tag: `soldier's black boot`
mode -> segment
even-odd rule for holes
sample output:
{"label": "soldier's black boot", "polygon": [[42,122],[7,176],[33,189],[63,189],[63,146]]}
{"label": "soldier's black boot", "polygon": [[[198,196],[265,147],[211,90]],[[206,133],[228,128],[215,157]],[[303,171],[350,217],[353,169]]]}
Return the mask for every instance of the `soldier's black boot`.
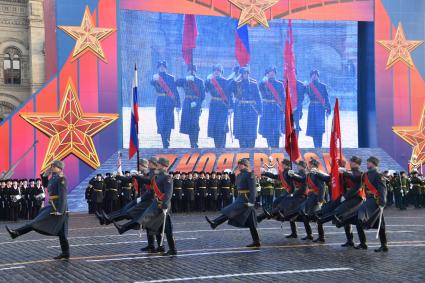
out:
{"label": "soldier's black boot", "polygon": [[300,239],[302,240],[313,240],[312,231],[310,224],[307,218],[306,217],[302,217],[304,218],[304,224],[306,232],[307,235],[304,237]]}
{"label": "soldier's black boot", "polygon": [[344,228],[347,240],[346,243],[345,243],[340,246],[345,247],[354,247],[353,234],[351,229],[351,225],[349,224],[348,224],[344,226]]}
{"label": "soldier's black boot", "polygon": [[379,232],[379,238],[381,243],[381,247],[377,249],[375,249],[375,252],[388,252],[387,241],[385,228],[385,224],[383,220],[382,221],[381,226]]}
{"label": "soldier's black boot", "polygon": [[177,255],[177,249],[176,251],[175,241],[171,232],[167,233],[166,234],[167,240],[169,248],[169,250],[163,255],[168,256],[172,256]]}
{"label": "soldier's black boot", "polygon": [[360,250],[359,249],[367,250],[368,248],[367,244],[365,243],[361,243],[358,245],[354,246],[354,249]]}
{"label": "soldier's black boot", "polygon": [[114,225],[117,229],[120,235],[126,232],[131,229],[136,228],[139,224],[137,222],[131,221],[127,223],[126,223],[123,225],[121,225],[115,222],[113,222]]}
{"label": "soldier's black boot", "polygon": [[388,247],[385,245],[381,245],[381,247],[378,247],[380,248],[373,250],[376,252],[388,252]]}
{"label": "soldier's black boot", "polygon": [[299,237],[297,235],[297,228],[296,223],[291,221],[290,224],[291,230],[291,234],[286,236],[286,238],[295,238]]}
{"label": "soldier's black boot", "polygon": [[62,253],[52,259],[59,260],[65,260],[69,259],[70,255],[69,252],[67,253]]}
{"label": "soldier's black boot", "polygon": [[102,210],[102,215],[104,222],[105,225],[108,225],[112,223],[113,221],[106,212]]}
{"label": "soldier's black boot", "polygon": [[156,237],[158,248],[154,251],[157,253],[164,253],[165,251],[165,250],[163,242],[161,246],[161,238],[162,238],[161,234],[157,234],[159,235],[156,235]]}
{"label": "soldier's black boot", "polygon": [[59,239],[62,253],[55,257],[53,258],[56,260],[65,260],[69,259],[70,255],[69,243],[66,236],[65,229],[64,227],[63,227],[59,234]]}
{"label": "soldier's black boot", "polygon": [[18,237],[19,235],[15,230],[11,229],[6,225],[5,227],[11,238],[14,239]]}
{"label": "soldier's black boot", "polygon": [[227,216],[223,215],[221,215],[212,221],[206,216],[205,217],[206,221],[210,224],[211,228],[214,229],[221,224],[228,220]]}
{"label": "soldier's black boot", "polygon": [[356,249],[361,249],[366,250],[368,247],[366,243],[366,236],[363,227],[361,223],[358,223],[356,226],[357,231],[360,243],[360,244],[354,247]]}
{"label": "soldier's black boot", "polygon": [[318,243],[325,243],[325,239],[324,234],[323,224],[319,223],[317,224],[318,228],[318,233],[319,235],[317,239],[313,240],[313,242]]}
{"label": "soldier's black boot", "polygon": [[104,217],[102,214],[97,211],[95,211],[95,215],[98,220],[99,220],[99,224],[102,225],[104,225],[105,224]]}
{"label": "soldier's black boot", "polygon": [[147,241],[148,243],[146,247],[142,248],[141,249],[142,252],[153,253],[155,253],[154,241],[154,237],[153,235],[149,235],[149,232],[147,235]]}
{"label": "soldier's black boot", "polygon": [[260,248],[260,245],[261,247],[259,236],[256,227],[253,225],[250,226],[250,231],[253,241],[252,243],[246,246],[246,247],[251,248]]}

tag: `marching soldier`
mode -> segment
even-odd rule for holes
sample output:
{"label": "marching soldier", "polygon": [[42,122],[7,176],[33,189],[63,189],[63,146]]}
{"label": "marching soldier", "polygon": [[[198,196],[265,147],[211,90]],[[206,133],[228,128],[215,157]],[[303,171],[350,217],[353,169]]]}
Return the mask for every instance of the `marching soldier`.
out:
{"label": "marching soldier", "polygon": [[115,175],[110,175],[112,174],[108,173],[107,172],[105,180],[104,178],[105,190],[105,212],[110,213],[118,209],[119,205],[118,183],[118,182]]}
{"label": "marching soldier", "polygon": [[250,165],[248,159],[242,159],[238,161],[238,168],[240,172],[236,178],[236,187],[238,192],[238,196],[234,202],[221,210],[221,215],[212,221],[207,217],[205,217],[212,229],[214,229],[228,220],[228,224],[236,227],[249,228],[253,242],[246,247],[258,248],[261,246],[259,236],[256,228],[257,224],[256,215],[254,205],[256,197],[256,181],[254,173],[248,170]]}
{"label": "marching soldier", "polygon": [[166,171],[169,165],[169,161],[164,158],[159,158],[157,163],[158,169],[158,174],[152,177],[151,186],[154,195],[154,199],[152,203],[137,220],[133,220],[123,225],[120,225],[115,222],[113,222],[120,234],[122,234],[131,229],[137,228],[141,226],[145,229],[147,229],[150,235],[161,235],[163,230],[167,240],[169,247],[168,253],[163,254],[168,256],[178,254],[175,245],[175,241],[172,232],[172,227],[170,215],[167,212],[171,204],[171,200],[173,188],[173,183],[171,178]]}
{"label": "marching soldier", "polygon": [[171,131],[174,127],[174,108],[176,108],[178,115],[180,111],[180,98],[177,89],[174,76],[170,75],[167,71],[167,61],[160,61],[157,65],[158,73],[154,74],[151,83],[154,87],[157,93],[156,106],[156,115],[157,131],[161,136],[163,147],[165,149],[169,148]]}
{"label": "marching soldier", "polygon": [[97,174],[96,178],[93,182],[92,185],[93,187],[92,194],[95,212],[100,213],[102,212],[104,199],[105,187],[104,181],[101,174]]}
{"label": "marching soldier", "polygon": [[223,69],[222,65],[218,64],[213,66],[213,73],[208,76],[205,85],[205,91],[209,93],[211,97],[209,108],[208,127],[208,137],[213,138],[214,142],[216,148],[224,148],[226,144],[226,134],[229,130],[228,121],[229,116],[233,110],[233,99],[229,91],[229,81],[223,77]]}
{"label": "marching soldier", "polygon": [[[44,235],[57,236],[59,237],[62,253],[53,259],[67,259],[70,257],[69,246],[67,238],[68,226],[67,185],[67,180],[63,173],[64,165],[63,161],[55,160],[52,164],[50,169],[43,175],[43,183],[47,184],[49,195],[49,205],[42,209],[35,219],[21,227],[13,230],[6,226],[6,230],[10,235],[12,239],[25,234],[31,231],[36,231]],[[51,176],[50,181],[48,178],[50,174]]]}
{"label": "marching soldier", "polygon": [[325,129],[326,117],[330,115],[331,110],[329,98],[327,90],[327,86],[319,81],[319,70],[312,70],[310,73],[311,82],[307,87],[307,93],[309,97],[310,101],[308,112],[307,130],[306,135],[313,138],[314,146],[316,148],[322,148],[322,139]]}
{"label": "marching soldier", "polygon": [[276,79],[276,67],[273,66],[266,69],[265,76],[258,86],[261,93],[263,106],[262,115],[260,119],[259,133],[267,139],[268,147],[271,148],[279,148],[279,140],[284,130],[284,117],[283,113],[285,97],[284,94],[284,87],[282,83]]}
{"label": "marching soldier", "polygon": [[198,138],[200,129],[199,125],[199,121],[202,109],[202,104],[205,98],[205,89],[203,80],[196,75],[197,69],[195,65],[188,65],[188,72],[186,78],[182,79],[178,79],[176,82],[177,87],[180,87],[184,89],[185,95],[182,112],[180,127],[180,133],[188,134],[190,140],[191,148],[198,148]]}
{"label": "marching soldier", "polygon": [[183,183],[183,187],[185,206],[185,211],[188,213],[193,211],[194,210],[195,200],[195,179],[194,181],[193,176],[192,172],[188,172],[187,176],[187,180],[186,178]]}
{"label": "marching soldier", "polygon": [[242,67],[239,72],[242,79],[232,82],[231,88],[235,98],[235,111],[233,125],[234,123],[234,135],[236,139],[238,139],[241,148],[251,148],[255,147],[255,142],[257,137],[258,121],[258,117],[262,115],[262,104],[261,99],[256,81],[249,76],[250,72],[248,68]]}
{"label": "marching soldier", "polygon": [[183,210],[182,206],[183,190],[183,181],[180,177],[180,172],[176,171],[178,172],[174,172],[173,183],[173,194],[172,203],[171,207],[173,212],[182,212]]}
{"label": "marching soldier", "polygon": [[195,200],[199,211],[204,212],[205,212],[206,199],[207,191],[207,181],[208,181],[205,177],[205,172],[200,172],[200,176],[196,179],[196,183],[195,188],[196,196]]}
{"label": "marching soldier", "polygon": [[366,200],[359,209],[357,217],[358,219],[357,229],[360,243],[355,249],[367,249],[366,237],[364,229],[379,229],[379,239],[382,246],[374,251],[377,252],[388,252],[385,224],[383,213],[386,203],[386,194],[387,190],[383,182],[382,177],[378,171],[379,161],[380,160],[372,156],[367,159],[367,167],[368,171],[362,175],[362,181],[365,187]]}
{"label": "marching soldier", "polygon": [[207,198],[208,210],[215,211],[217,210],[218,194],[219,181],[217,177],[217,172],[213,171],[209,180],[208,179],[207,189],[207,193],[208,197]]}

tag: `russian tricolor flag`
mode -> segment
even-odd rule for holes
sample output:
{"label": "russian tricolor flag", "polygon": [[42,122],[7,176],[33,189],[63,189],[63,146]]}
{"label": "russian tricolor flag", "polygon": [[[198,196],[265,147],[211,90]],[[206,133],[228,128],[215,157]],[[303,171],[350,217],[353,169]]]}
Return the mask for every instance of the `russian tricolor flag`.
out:
{"label": "russian tricolor flag", "polygon": [[138,110],[138,96],[137,89],[138,85],[137,66],[135,65],[134,73],[133,88],[132,113],[131,111],[130,135],[129,146],[129,159],[131,159],[135,153],[137,153],[139,147],[138,134],[138,123],[139,119]]}
{"label": "russian tricolor flag", "polygon": [[249,63],[250,59],[250,49],[249,42],[248,29],[247,25],[245,25],[241,27],[236,29],[235,48],[235,52],[236,58],[238,62],[241,67],[245,66]]}

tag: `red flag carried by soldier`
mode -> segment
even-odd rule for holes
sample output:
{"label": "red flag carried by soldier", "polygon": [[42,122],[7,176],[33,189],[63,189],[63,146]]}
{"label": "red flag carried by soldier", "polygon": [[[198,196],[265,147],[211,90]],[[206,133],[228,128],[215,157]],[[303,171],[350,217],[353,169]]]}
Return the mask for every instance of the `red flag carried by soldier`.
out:
{"label": "red flag carried by soldier", "polygon": [[184,20],[184,29],[183,33],[182,50],[183,58],[186,64],[188,65],[192,65],[193,63],[193,49],[196,48],[196,43],[197,35],[198,35],[195,15],[185,15]]}
{"label": "red flag carried by soldier", "polygon": [[284,76],[289,82],[289,88],[291,95],[291,101],[293,105],[297,106],[298,95],[297,92],[297,85],[295,65],[295,59],[294,46],[292,27],[292,22],[293,21],[289,20],[286,41],[285,40],[284,59]]}
{"label": "red flag carried by soldier", "polygon": [[334,201],[340,197],[342,193],[341,183],[340,176],[338,169],[340,165],[338,161],[342,159],[341,134],[340,128],[339,105],[339,101],[337,97],[335,104],[334,111],[334,115],[333,119],[331,136],[330,143],[331,169],[331,175],[332,191],[331,189],[332,200]]}
{"label": "red flag carried by soldier", "polygon": [[294,122],[291,101],[291,97],[288,84],[288,80],[286,80],[286,96],[285,119],[285,149],[289,156],[291,161],[295,161],[300,158],[300,154],[297,137],[294,125]]}

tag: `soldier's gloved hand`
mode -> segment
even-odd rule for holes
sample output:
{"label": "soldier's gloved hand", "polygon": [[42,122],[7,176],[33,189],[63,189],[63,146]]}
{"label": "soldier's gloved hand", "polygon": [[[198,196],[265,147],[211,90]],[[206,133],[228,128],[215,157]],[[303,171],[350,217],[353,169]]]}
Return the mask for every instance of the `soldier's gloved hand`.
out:
{"label": "soldier's gloved hand", "polygon": [[207,80],[211,80],[213,78],[213,74],[209,74],[207,77]]}
{"label": "soldier's gloved hand", "polygon": [[153,76],[153,80],[155,80],[155,81],[159,80],[159,74],[154,74]]}
{"label": "soldier's gloved hand", "polygon": [[255,205],[252,203],[248,202],[244,204],[248,207],[252,207]]}
{"label": "soldier's gloved hand", "polygon": [[309,171],[314,174],[318,173],[318,169],[317,168],[313,168]]}
{"label": "soldier's gloved hand", "polygon": [[197,103],[193,101],[194,102],[191,102],[190,106],[191,108],[195,108],[197,105]]}
{"label": "soldier's gloved hand", "polygon": [[141,201],[141,197],[138,197],[136,200],[137,203],[140,203]]}
{"label": "soldier's gloved hand", "polygon": [[186,76],[186,80],[188,81],[192,81],[193,83],[194,79],[194,76],[192,75],[188,75],[190,76]]}
{"label": "soldier's gloved hand", "polygon": [[345,201],[345,197],[343,196],[341,196],[340,202],[341,202]]}
{"label": "soldier's gloved hand", "polygon": [[381,212],[384,210],[385,206],[383,205],[379,205],[379,210],[380,208]]}
{"label": "soldier's gloved hand", "polygon": [[268,77],[266,76],[265,75],[262,79],[262,83],[263,81],[264,83],[268,81]]}
{"label": "soldier's gloved hand", "polygon": [[53,212],[49,213],[52,215],[59,216],[63,214],[59,212],[58,212]]}
{"label": "soldier's gloved hand", "polygon": [[292,170],[289,170],[288,173],[289,176],[294,176],[295,174],[296,173]]}
{"label": "soldier's gloved hand", "polygon": [[341,174],[346,172],[347,170],[347,169],[343,167],[339,167],[338,170],[340,174],[341,172]]}

